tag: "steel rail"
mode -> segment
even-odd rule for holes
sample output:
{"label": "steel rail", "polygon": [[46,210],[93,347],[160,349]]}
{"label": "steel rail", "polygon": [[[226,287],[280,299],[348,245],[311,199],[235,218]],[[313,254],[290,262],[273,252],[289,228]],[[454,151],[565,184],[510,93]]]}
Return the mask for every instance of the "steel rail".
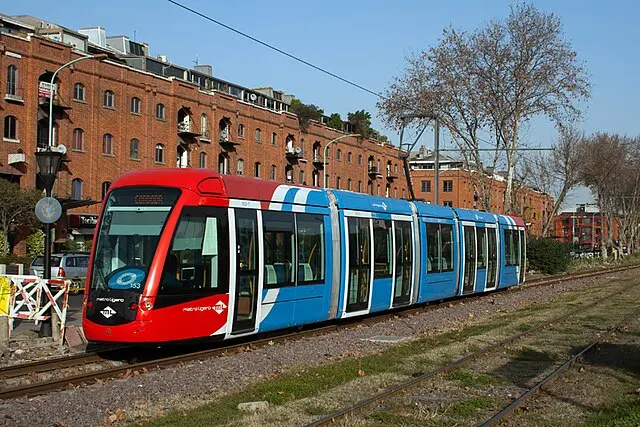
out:
{"label": "steel rail", "polygon": [[[352,415],[362,412],[367,408],[388,398],[400,392],[402,392],[442,373],[446,373],[458,367],[467,361],[475,359],[479,356],[502,347],[527,335],[536,332],[595,306],[619,294],[620,291],[616,291],[596,301],[574,309],[555,317],[525,331],[516,334],[499,342],[488,345],[475,352],[467,354],[451,363],[421,375],[382,392],[369,398],[360,401],[353,405],[335,412],[327,415],[305,426],[310,427],[326,426]],[[640,286],[640,285],[633,285],[632,287]]]}
{"label": "steel rail", "polygon": [[[339,329],[353,327],[365,324],[382,322],[397,316],[407,316],[436,309],[453,302],[469,302],[503,290],[523,290],[528,288],[559,283],[623,271],[640,267],[640,265],[632,265],[572,275],[562,275],[543,278],[528,282],[523,285],[500,289],[486,293],[457,297],[445,300],[440,304],[427,303],[416,306],[403,307],[389,312],[374,314],[365,318],[355,318],[336,324],[331,324],[297,332],[277,335],[251,341],[245,341],[212,349],[201,350],[189,353],[149,360],[82,374],[30,384],[11,387],[0,391],[0,400],[29,395],[35,395],[66,387],[70,385],[91,382],[98,379],[113,378],[128,371],[134,371],[164,366],[201,359],[215,357],[242,349],[254,347],[258,348],[272,343],[294,339],[300,339],[334,331]],[[0,371],[0,378],[9,378],[61,368],[108,360],[100,357],[97,352],[4,367]],[[108,350],[115,351],[120,349]]]}
{"label": "steel rail", "polygon": [[519,407],[529,398],[535,394],[545,385],[555,379],[570,367],[582,356],[605,339],[620,329],[624,325],[628,323],[639,314],[637,310],[635,312],[627,316],[621,321],[585,347],[581,351],[574,355],[539,382],[522,394],[516,399],[488,420],[478,425],[483,427],[492,426]]}

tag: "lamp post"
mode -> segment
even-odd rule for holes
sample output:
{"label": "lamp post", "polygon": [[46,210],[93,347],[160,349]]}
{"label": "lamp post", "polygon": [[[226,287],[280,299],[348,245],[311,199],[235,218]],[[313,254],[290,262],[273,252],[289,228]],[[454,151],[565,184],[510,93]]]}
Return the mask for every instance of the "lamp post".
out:
{"label": "lamp post", "polygon": [[[46,197],[51,197],[52,190],[63,155],[63,153],[56,151],[52,151],[50,146],[46,149],[35,153],[38,170],[38,175],[43,182],[45,189]],[[45,280],[51,278],[51,224],[46,222],[45,227],[44,258],[44,266],[43,277]],[[51,317],[42,323],[39,336],[52,336],[52,328]]]}
{"label": "lamp post", "polygon": [[335,142],[344,138],[351,137],[358,137],[362,135],[358,134],[349,134],[347,135],[343,135],[332,140],[326,144],[324,148],[323,167],[323,178],[324,188],[327,188],[327,180],[328,176],[327,171],[327,163],[326,161],[327,157],[327,153],[329,145]]}
{"label": "lamp post", "polygon": [[97,59],[101,60],[106,58],[108,56],[104,54],[100,54],[94,55],[83,56],[70,61],[66,63],[57,69],[53,74],[50,82],[49,95],[49,115],[48,138],[48,143],[49,147],[53,146],[52,134],[53,126],[53,107],[54,85],[55,79],[58,73],[63,69],[77,62],[88,59]]}

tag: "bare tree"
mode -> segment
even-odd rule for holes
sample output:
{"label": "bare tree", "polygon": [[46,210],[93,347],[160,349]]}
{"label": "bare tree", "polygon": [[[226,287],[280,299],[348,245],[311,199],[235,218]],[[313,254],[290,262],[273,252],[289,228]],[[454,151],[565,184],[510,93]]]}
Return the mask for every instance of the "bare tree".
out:
{"label": "bare tree", "polygon": [[378,103],[383,120],[389,125],[397,125],[400,115],[407,113],[436,113],[451,134],[453,139],[478,167],[481,198],[485,196],[485,182],[480,153],[478,131],[488,127],[494,136],[495,153],[488,157],[497,161],[501,152],[506,159],[506,189],[504,197],[505,212],[512,212],[512,189],[520,137],[521,126],[536,116],[546,116],[559,124],[580,116],[579,102],[589,96],[589,85],[585,69],[568,42],[564,41],[561,23],[555,15],[542,13],[530,4],[513,7],[506,21],[493,21],[483,28],[469,34],[448,28],[438,45],[421,54],[408,57],[404,75],[395,79],[385,93],[386,98]]}
{"label": "bare tree", "polygon": [[531,172],[528,177],[529,182],[532,186],[545,193],[553,196],[554,200],[553,210],[545,220],[542,232],[543,237],[547,236],[559,209],[564,202],[569,191],[578,186],[581,182],[580,169],[583,156],[585,152],[582,147],[586,136],[574,127],[560,127],[559,139],[552,147],[550,152],[533,156],[528,162],[528,168]]}

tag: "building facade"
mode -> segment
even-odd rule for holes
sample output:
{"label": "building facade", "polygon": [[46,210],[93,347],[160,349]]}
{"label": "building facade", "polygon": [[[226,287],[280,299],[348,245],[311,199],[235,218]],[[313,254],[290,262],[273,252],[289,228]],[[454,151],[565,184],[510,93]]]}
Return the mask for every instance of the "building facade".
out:
{"label": "building facade", "polygon": [[[596,206],[586,205],[579,205],[569,209],[565,210],[554,217],[554,236],[557,240],[571,245],[573,250],[593,251],[599,249],[602,242],[603,229],[607,227],[606,222]],[[613,221],[612,224],[613,229],[610,237],[615,241],[619,240],[619,230],[617,221]]]}
{"label": "building facade", "polygon": [[[168,167],[205,167],[227,174],[236,174],[290,183],[322,186],[326,175],[328,187],[405,198],[407,191],[398,149],[390,144],[354,137],[318,122],[312,122],[303,132],[295,114],[289,112],[290,96],[269,88],[251,89],[213,77],[211,67],[204,66],[188,69],[171,64],[166,57],[151,58],[147,44],[134,42],[123,36],[107,37],[103,28],[90,28],[74,31],[31,17],[9,17],[0,15],[0,114],[3,125],[3,139],[0,148],[0,177],[14,181],[26,188],[43,188],[38,181],[34,152],[48,146],[49,96],[50,82],[54,72],[65,63],[85,55],[103,55],[102,60],[88,58],[60,71],[54,83],[53,112],[53,145],[64,144],[67,148],[66,158],[53,190],[54,196],[61,200],[66,212],[56,226],[56,243],[70,238],[89,243],[101,201],[113,181],[127,171],[143,168]],[[324,148],[328,145],[328,156],[324,159]]]}

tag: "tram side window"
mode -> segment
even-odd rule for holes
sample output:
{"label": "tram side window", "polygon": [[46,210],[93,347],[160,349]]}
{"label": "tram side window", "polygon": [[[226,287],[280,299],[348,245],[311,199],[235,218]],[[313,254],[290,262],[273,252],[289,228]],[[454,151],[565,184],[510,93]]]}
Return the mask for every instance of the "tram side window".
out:
{"label": "tram side window", "polygon": [[228,252],[227,248],[228,232],[226,214],[224,210],[215,208],[185,207],[182,213],[172,243],[171,249],[166,258],[160,282],[160,294],[228,293]]}
{"label": "tram side window", "polygon": [[506,266],[513,266],[518,265],[518,251],[519,239],[517,233],[511,230],[504,230],[505,263]]}
{"label": "tram side window", "polygon": [[519,255],[520,247],[520,235],[519,231],[513,230],[512,229],[513,242],[512,261],[512,265],[519,265],[520,263],[520,253]]}
{"label": "tram side window", "polygon": [[322,215],[304,214],[296,214],[297,239],[298,257],[298,271],[297,284],[307,284],[320,282],[324,281],[325,275],[324,221]]}
{"label": "tram side window", "polygon": [[426,223],[427,233],[427,273],[431,272],[436,273],[453,271],[453,253],[454,249],[453,240],[453,226],[449,224],[442,224]]}
{"label": "tram side window", "polygon": [[371,261],[370,256],[370,236],[369,219],[348,217],[349,243],[349,284],[347,304],[347,310],[356,310],[366,308],[369,297],[369,286]]}
{"label": "tram side window", "polygon": [[477,266],[478,269],[482,269],[486,268],[487,262],[487,233],[486,235],[487,230],[486,228],[476,227],[477,243],[477,248],[478,253]]}
{"label": "tram side window", "polygon": [[295,232],[294,227],[294,214],[289,212],[263,211],[262,215],[264,232],[264,240],[265,286],[270,288],[290,286],[294,284],[294,266],[295,262],[294,257]]}
{"label": "tram side window", "polygon": [[374,279],[387,278],[391,277],[391,266],[392,258],[391,254],[392,250],[392,229],[390,220],[381,220],[375,219],[373,222],[374,244]]}

